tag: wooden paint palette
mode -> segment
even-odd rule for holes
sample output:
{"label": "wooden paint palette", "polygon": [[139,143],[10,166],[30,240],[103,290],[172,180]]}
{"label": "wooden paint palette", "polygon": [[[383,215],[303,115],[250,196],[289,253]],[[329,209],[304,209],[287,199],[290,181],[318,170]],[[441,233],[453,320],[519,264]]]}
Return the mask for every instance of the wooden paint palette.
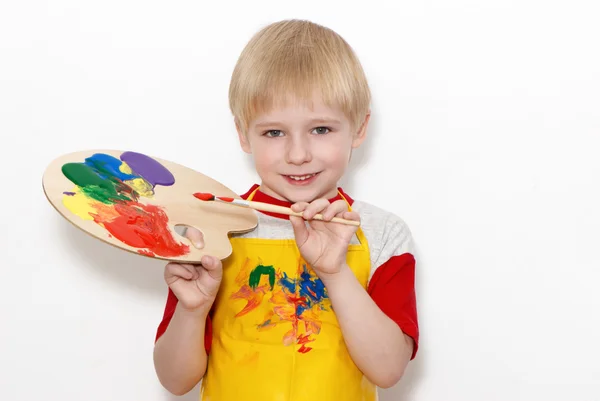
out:
{"label": "wooden paint palette", "polygon": [[[63,155],[51,162],[43,175],[43,189],[48,200],[61,215],[76,226],[94,237],[119,248],[145,256],[171,261],[198,263],[203,255],[207,254],[223,259],[231,255],[232,249],[228,234],[248,232],[257,227],[258,220],[254,210],[229,206],[215,202],[201,202],[192,195],[196,192],[209,192],[230,197],[239,198],[234,192],[210,177],[178,164],[138,153],[113,150],[90,150]],[[204,248],[198,249],[176,231],[175,226],[191,226],[200,230],[204,237]]]}

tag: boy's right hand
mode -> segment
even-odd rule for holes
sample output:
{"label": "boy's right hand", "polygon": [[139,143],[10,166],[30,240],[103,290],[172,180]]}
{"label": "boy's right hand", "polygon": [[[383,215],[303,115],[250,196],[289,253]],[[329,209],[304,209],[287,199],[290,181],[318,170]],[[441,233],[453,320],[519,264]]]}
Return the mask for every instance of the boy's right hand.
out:
{"label": "boy's right hand", "polygon": [[[165,268],[164,278],[166,282],[177,298],[180,305],[187,311],[195,312],[198,311],[208,311],[215,299],[222,279],[222,264],[219,259],[211,256],[204,255],[199,265],[174,263],[168,263]],[[203,248],[203,240],[202,233],[198,230],[190,227],[186,231],[185,236],[198,248]]]}

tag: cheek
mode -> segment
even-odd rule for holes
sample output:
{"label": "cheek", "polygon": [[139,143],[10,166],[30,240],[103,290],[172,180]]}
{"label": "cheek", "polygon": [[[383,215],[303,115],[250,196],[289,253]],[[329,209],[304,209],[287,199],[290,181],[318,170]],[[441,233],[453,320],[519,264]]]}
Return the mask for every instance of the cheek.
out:
{"label": "cheek", "polygon": [[345,166],[348,162],[350,157],[351,152],[351,148],[350,144],[346,141],[332,141],[331,143],[321,144],[314,149],[319,152],[319,158],[326,161],[332,167],[341,167]]}
{"label": "cheek", "polygon": [[332,159],[332,165],[340,169],[345,168],[349,162],[350,153],[348,152],[345,153],[339,152],[336,155],[335,159]]}
{"label": "cheek", "polygon": [[256,168],[260,170],[264,170],[276,164],[277,164],[277,158],[278,152],[270,151],[267,149],[262,148],[260,149],[255,149],[254,153],[254,157]]}

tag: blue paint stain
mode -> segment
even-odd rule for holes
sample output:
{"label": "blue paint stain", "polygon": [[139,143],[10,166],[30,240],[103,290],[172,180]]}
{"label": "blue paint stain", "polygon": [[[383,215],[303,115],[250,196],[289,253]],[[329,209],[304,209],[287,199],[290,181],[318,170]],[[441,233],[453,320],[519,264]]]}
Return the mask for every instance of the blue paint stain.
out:
{"label": "blue paint stain", "polygon": [[318,278],[313,281],[312,282],[310,274],[308,271],[306,266],[304,266],[304,270],[301,274],[300,289],[300,295],[307,297],[315,303],[320,303],[323,299],[327,298],[327,294],[325,294],[325,287],[322,281]]}
{"label": "blue paint stain", "polygon": [[271,324],[271,319],[269,319],[264,322],[258,325],[257,328],[262,328],[267,326]]}
{"label": "blue paint stain", "polygon": [[285,272],[283,272],[283,276],[280,280],[280,285],[281,285],[287,289],[290,293],[295,293],[296,291],[296,286],[294,280],[289,278]]}
{"label": "blue paint stain", "polygon": [[85,164],[96,171],[98,175],[104,179],[116,178],[121,181],[132,180],[130,179],[141,178],[138,174],[128,174],[123,172],[118,168],[124,163],[120,160],[108,154],[97,153],[85,159]]}
{"label": "blue paint stain", "polygon": [[[312,277],[306,265],[303,266],[303,271],[298,279],[291,279],[284,271],[283,276],[279,281],[279,284],[286,289],[288,293],[295,294],[298,292],[298,296],[303,298],[304,302],[296,304],[296,315],[301,316],[303,312],[317,304],[321,304],[322,301],[328,297],[325,286],[321,280],[317,277]],[[320,308],[324,309],[322,304]]]}
{"label": "blue paint stain", "polygon": [[308,309],[309,309],[307,305],[303,305],[299,304],[296,308],[296,314],[297,316],[301,316],[304,311]]}

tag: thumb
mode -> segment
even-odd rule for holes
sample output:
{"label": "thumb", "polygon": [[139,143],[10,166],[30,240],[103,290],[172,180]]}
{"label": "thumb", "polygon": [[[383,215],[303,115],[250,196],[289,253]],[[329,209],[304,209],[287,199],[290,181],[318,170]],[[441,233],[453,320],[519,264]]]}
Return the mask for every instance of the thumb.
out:
{"label": "thumb", "polygon": [[204,239],[203,235],[201,231],[193,227],[187,227],[185,234],[186,237],[193,243],[195,247],[200,249],[204,247]]}
{"label": "thumb", "polygon": [[289,216],[289,219],[292,225],[293,230],[296,238],[296,242],[300,245],[307,241],[309,235],[305,220],[301,217],[295,216]]}
{"label": "thumb", "polygon": [[201,260],[202,266],[208,273],[210,277],[218,281],[222,279],[222,261],[214,256],[204,255]]}

